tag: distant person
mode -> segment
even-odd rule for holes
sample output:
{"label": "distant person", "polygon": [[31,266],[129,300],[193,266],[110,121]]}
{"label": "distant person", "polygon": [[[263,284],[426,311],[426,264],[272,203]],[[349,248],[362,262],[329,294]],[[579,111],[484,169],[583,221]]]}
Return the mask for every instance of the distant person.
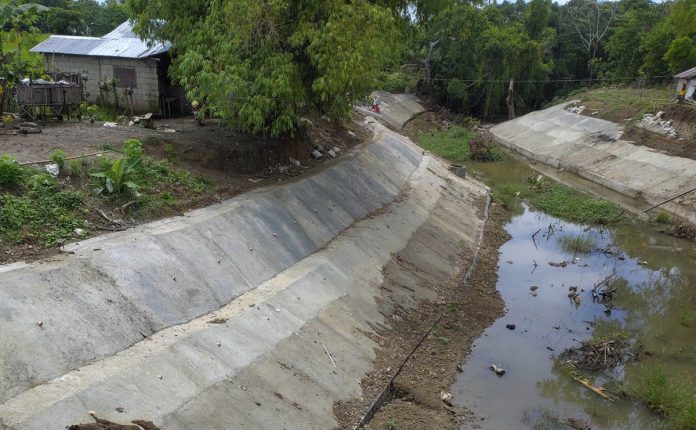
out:
{"label": "distant person", "polygon": [[380,108],[378,100],[377,95],[373,95],[372,98],[372,111],[378,114],[380,114]]}
{"label": "distant person", "polygon": [[201,104],[196,100],[194,100],[191,104],[193,115],[199,126],[203,126],[203,113],[201,109]]}
{"label": "distant person", "polygon": [[683,83],[681,88],[678,94],[678,100],[679,102],[683,102],[685,99],[687,90],[687,86],[686,83]]}

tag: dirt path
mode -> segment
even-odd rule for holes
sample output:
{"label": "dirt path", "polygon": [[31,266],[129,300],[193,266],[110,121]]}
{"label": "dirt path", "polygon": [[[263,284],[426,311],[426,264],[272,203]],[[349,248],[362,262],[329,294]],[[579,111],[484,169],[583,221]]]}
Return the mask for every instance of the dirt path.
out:
{"label": "dirt path", "polygon": [[474,418],[469,411],[456,408],[441,398],[448,394],[460,365],[468,354],[474,342],[490,324],[503,313],[503,303],[496,289],[498,256],[498,249],[509,237],[503,228],[508,214],[494,202],[491,207],[477,263],[466,280],[464,272],[451,282],[435,287],[441,299],[436,303],[424,303],[401,315],[391,330],[382,331],[378,340],[382,347],[377,354],[374,372],[362,381],[363,399],[337,405],[335,411],[340,423],[340,429],[351,429],[358,424],[413,347],[439,316],[443,316],[405,364],[401,373],[395,379],[388,399],[364,429],[458,429],[461,422]]}

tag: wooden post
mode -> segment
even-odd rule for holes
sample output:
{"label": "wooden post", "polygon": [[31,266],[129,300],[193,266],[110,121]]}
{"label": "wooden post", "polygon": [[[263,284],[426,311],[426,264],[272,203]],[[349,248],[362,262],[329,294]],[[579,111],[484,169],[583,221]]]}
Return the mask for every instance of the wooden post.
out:
{"label": "wooden post", "polygon": [[507,99],[506,97],[506,102],[508,110],[508,119],[511,120],[516,118],[514,106],[514,78],[511,78],[509,85]]}

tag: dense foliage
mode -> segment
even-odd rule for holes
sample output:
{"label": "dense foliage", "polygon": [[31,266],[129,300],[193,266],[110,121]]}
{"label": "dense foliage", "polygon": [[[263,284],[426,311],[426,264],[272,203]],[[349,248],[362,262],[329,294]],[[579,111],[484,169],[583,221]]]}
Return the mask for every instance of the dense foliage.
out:
{"label": "dense foliage", "polygon": [[515,79],[515,106],[522,111],[539,107],[542,103],[579,87],[591,85],[598,81],[605,83],[635,84],[642,77],[641,86],[670,80],[673,74],[696,66],[696,0],[677,0],[673,2],[655,3],[648,0],[621,0],[613,2],[592,0],[572,0],[562,5],[546,0],[525,1],[480,5],[454,1],[430,17],[413,23],[410,63],[423,64],[419,88],[440,103],[456,111],[483,116],[499,115],[507,110],[505,100],[509,79]]}
{"label": "dense foliage", "polygon": [[325,113],[334,119],[345,119],[350,113],[353,101],[367,93],[373,86],[375,77],[395,51],[399,41],[394,18],[390,11],[367,0],[267,0],[235,0],[221,1],[203,0],[195,2],[132,0],[131,5],[137,17],[138,29],[146,35],[171,41],[175,47],[175,58],[170,72],[188,91],[190,96],[213,108],[219,116],[246,132],[277,135],[294,130],[301,114],[314,111]]}

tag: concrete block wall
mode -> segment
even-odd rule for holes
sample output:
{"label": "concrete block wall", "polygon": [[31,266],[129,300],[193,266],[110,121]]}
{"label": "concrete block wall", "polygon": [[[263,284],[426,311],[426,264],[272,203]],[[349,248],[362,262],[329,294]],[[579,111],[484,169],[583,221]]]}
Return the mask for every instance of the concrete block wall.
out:
{"label": "concrete block wall", "polygon": [[[114,67],[131,67],[135,69],[136,79],[136,86],[133,90],[133,100],[135,112],[159,112],[159,92],[157,74],[157,59],[128,59],[104,57],[95,57],[68,55],[45,54],[46,70],[54,72],[75,72],[85,74],[89,77],[85,89],[88,94],[85,99],[91,103],[99,103],[99,91],[98,82],[106,78],[112,78],[114,74]],[[128,102],[123,95],[124,88],[117,87],[120,105],[126,107]],[[113,103],[113,95],[108,95],[106,102],[110,104]]]}

